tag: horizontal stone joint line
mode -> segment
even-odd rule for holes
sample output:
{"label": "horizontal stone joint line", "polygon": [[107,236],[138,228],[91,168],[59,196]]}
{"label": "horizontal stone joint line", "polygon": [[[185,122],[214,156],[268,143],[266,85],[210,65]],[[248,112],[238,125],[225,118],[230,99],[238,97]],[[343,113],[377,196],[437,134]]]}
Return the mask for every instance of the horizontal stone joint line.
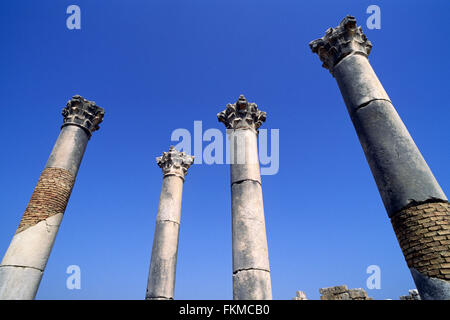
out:
{"label": "horizontal stone joint line", "polygon": [[184,184],[185,179],[179,175],[171,173],[167,173],[169,174],[165,174],[163,175],[163,179],[170,176],[175,176],[181,179],[183,182]]}
{"label": "horizontal stone joint line", "polygon": [[405,206],[401,209],[393,213],[390,218],[392,218],[403,211],[410,208],[424,204],[433,203],[449,203],[449,201],[447,200],[442,199],[433,197],[430,198],[422,201],[417,201],[413,199],[409,199],[411,202]]}
{"label": "horizontal stone joint line", "polygon": [[76,126],[82,129],[83,129],[83,131],[87,134],[88,138],[89,141],[92,135],[91,131],[83,126],[79,124],[75,123],[65,123],[60,127],[61,131],[64,127],[69,126],[71,125]]}
{"label": "horizontal stone joint line", "polygon": [[333,68],[334,69],[339,63],[347,58],[352,56],[355,55],[360,55],[366,57],[368,60],[368,55],[362,52],[358,51],[352,51],[354,52],[350,52],[338,58],[336,62],[334,63]]}
{"label": "horizontal stone joint line", "polygon": [[176,223],[174,224],[180,225],[180,222],[175,221],[168,219],[164,219],[162,220],[157,220],[156,223],[163,222],[167,222]]}
{"label": "horizontal stone joint line", "polygon": [[242,179],[244,180],[239,180],[232,183],[231,186],[233,186],[235,184],[240,184],[247,181],[250,181],[258,183],[260,186],[261,184],[261,182],[257,180],[251,179]]}
{"label": "horizontal stone joint line", "polygon": [[173,297],[157,296],[148,296],[146,297],[147,301],[149,299],[156,299],[161,298],[165,299],[174,300]]}
{"label": "horizontal stone joint line", "polygon": [[2,264],[1,266],[0,264],[0,268],[5,267],[23,268],[26,268],[33,269],[37,270],[41,272],[43,272],[45,271],[38,268],[29,266],[13,265],[6,265]]}
{"label": "horizontal stone joint line", "polygon": [[263,271],[269,273],[270,273],[270,270],[263,269],[259,268],[243,268],[241,269],[240,269],[233,271],[233,275],[239,273],[237,272],[246,271]]}
{"label": "horizontal stone joint line", "polygon": [[229,130],[235,132],[235,131],[244,130],[249,130],[255,132],[253,133],[257,133],[256,130],[249,125],[248,126],[236,128],[234,129],[227,129],[227,131]]}
{"label": "horizontal stone joint line", "polygon": [[353,115],[354,114],[361,109],[365,107],[371,103],[375,101],[384,101],[388,102],[393,106],[392,102],[390,100],[381,98],[375,98],[363,103],[355,108],[353,111]]}
{"label": "horizontal stone joint line", "polygon": [[252,221],[256,222],[265,223],[265,220],[262,219],[257,217],[247,216],[245,217],[241,217],[240,220],[243,221]]}

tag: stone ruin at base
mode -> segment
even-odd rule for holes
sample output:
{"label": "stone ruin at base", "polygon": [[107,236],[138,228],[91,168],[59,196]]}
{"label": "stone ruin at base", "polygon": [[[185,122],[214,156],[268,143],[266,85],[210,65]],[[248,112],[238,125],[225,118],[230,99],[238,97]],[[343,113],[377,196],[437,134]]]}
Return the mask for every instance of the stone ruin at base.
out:
{"label": "stone ruin at base", "polygon": [[411,289],[413,290],[409,290],[409,295],[404,296],[400,296],[399,299],[402,300],[421,300],[419,293],[417,289]]}
{"label": "stone ruin at base", "polygon": [[[362,288],[348,289],[347,285],[342,285],[333,287],[321,288],[319,290],[321,296],[320,300],[375,300],[368,296],[366,291]],[[400,300],[421,300],[420,296],[417,289],[409,290],[409,295],[399,297]],[[305,292],[301,291],[297,291],[295,297],[291,300],[308,300]]]}
{"label": "stone ruin at base", "polygon": [[291,300],[308,300],[306,296],[305,292],[301,291],[296,291],[296,297],[295,297]]}
{"label": "stone ruin at base", "polygon": [[373,298],[369,298],[365,290],[361,288],[350,289],[345,285],[338,286],[318,289],[321,295],[321,300],[373,300]]}

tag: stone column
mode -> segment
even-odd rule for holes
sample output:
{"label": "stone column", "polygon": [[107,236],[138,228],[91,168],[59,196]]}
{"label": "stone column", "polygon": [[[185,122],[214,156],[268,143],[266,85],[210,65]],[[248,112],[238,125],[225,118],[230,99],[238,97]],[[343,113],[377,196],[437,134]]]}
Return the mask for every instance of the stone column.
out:
{"label": "stone column", "polygon": [[313,52],[318,54],[325,68],[335,77],[343,97],[388,214],[410,270],[422,299],[450,299],[450,205],[445,195],[396,111],[370,64],[368,58],[372,45],[363,33],[361,27],[357,27],[355,17],[348,16],[335,28],[329,28],[324,37],[311,42],[310,46]]}
{"label": "stone column", "polygon": [[224,123],[227,129],[227,134],[230,141],[231,169],[232,226],[233,268],[233,296],[235,300],[268,300],[272,298],[269,262],[264,213],[257,143],[258,129],[266,118],[266,113],[259,110],[255,103],[249,103],[242,94],[236,103],[227,105],[225,110],[218,114],[218,120]]}
{"label": "stone column", "polygon": [[52,152],[42,173],[15,234],[0,266],[0,299],[34,299],[52,248],[55,238],[71,193],[80,164],[87,144],[92,132],[99,129],[98,125],[102,122],[104,111],[93,102],[87,100],[77,95],[72,98],[62,112],[64,120],[60,133]]}
{"label": "stone column", "polygon": [[174,292],[176,273],[176,268],[178,245],[180,222],[182,194],[183,185],[187,170],[193,162],[194,157],[177,151],[172,145],[169,151],[163,153],[162,157],[157,157],[157,163],[163,172],[163,180],[156,222],[149,274],[146,295],[146,299],[151,300],[172,300],[174,296]]}

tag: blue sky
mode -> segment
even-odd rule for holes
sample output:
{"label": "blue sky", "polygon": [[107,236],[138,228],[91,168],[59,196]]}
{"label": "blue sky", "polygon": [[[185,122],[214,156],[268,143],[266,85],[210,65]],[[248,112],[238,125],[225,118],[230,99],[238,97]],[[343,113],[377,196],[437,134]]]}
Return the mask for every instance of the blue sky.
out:
{"label": "blue sky", "polygon": [[[262,177],[262,181],[274,299],[291,299],[297,290],[304,290],[310,299],[319,299],[319,288],[343,284],[353,287],[366,287],[367,267],[375,264],[381,267],[381,289],[367,291],[375,299],[398,298],[414,286],[336,82],[308,47],[310,41],[322,36],[327,28],[336,26],[346,14],[354,15],[373,45],[370,61],[399,113],[444,191],[450,190],[448,76],[450,69],[448,31],[449,1],[308,1],[183,1],[179,0],[129,1],[1,1],[0,38],[3,46],[0,52],[1,135],[0,182],[0,255],[6,251],[56,139],[62,122],[61,110],[72,95],[79,94],[105,108],[106,114],[100,130],[91,138],[36,299],[144,299],[162,174],[154,158],[169,149],[172,130],[184,127],[193,133],[194,121],[202,121],[204,130],[211,128],[225,129],[215,116],[242,93],[268,115],[262,128],[280,130],[280,171],[275,175]],[[191,166],[184,186],[175,299],[232,299],[231,208],[228,165],[203,165]],[[81,290],[66,290],[66,267],[75,264],[82,268]],[[71,3],[81,7],[81,30],[67,30],[66,9]],[[373,3],[381,7],[381,30],[368,30],[366,8]]]}

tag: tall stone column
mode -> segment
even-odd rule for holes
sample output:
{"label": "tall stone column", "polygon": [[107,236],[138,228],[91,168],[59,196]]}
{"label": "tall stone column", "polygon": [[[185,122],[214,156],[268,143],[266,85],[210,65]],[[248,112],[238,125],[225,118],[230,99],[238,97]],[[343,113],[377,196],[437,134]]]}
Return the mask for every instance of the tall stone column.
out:
{"label": "tall stone column", "polygon": [[163,153],[162,157],[157,157],[157,163],[163,172],[163,180],[156,222],[149,274],[146,295],[146,300],[172,300],[174,296],[178,245],[180,222],[182,195],[183,184],[187,170],[193,162],[194,157],[177,151],[172,145],[169,151]]}
{"label": "tall stone column", "polygon": [[98,130],[104,115],[104,110],[92,102],[76,95],[67,104],[62,113],[64,120],[59,136],[42,173],[14,236],[0,266],[0,299],[34,299],[36,294],[67,204],[69,199],[82,158],[89,139],[93,131]]}
{"label": "tall stone column", "polygon": [[368,58],[372,45],[363,33],[361,27],[357,27],[355,17],[348,16],[335,28],[329,28],[326,32],[325,36],[310,43],[312,51],[318,54],[325,68],[335,77],[345,102],[389,217],[414,280],[422,299],[450,299],[450,205],[445,195],[396,111],[370,64]]}
{"label": "tall stone column", "polygon": [[272,295],[269,262],[264,213],[259,162],[257,144],[258,129],[266,118],[266,113],[259,110],[255,103],[249,103],[242,94],[236,103],[227,105],[225,110],[218,114],[218,120],[224,123],[227,129],[227,133],[230,143],[231,167],[230,165],[231,179],[232,220],[233,274],[233,296],[235,300],[267,300],[272,299]]}

